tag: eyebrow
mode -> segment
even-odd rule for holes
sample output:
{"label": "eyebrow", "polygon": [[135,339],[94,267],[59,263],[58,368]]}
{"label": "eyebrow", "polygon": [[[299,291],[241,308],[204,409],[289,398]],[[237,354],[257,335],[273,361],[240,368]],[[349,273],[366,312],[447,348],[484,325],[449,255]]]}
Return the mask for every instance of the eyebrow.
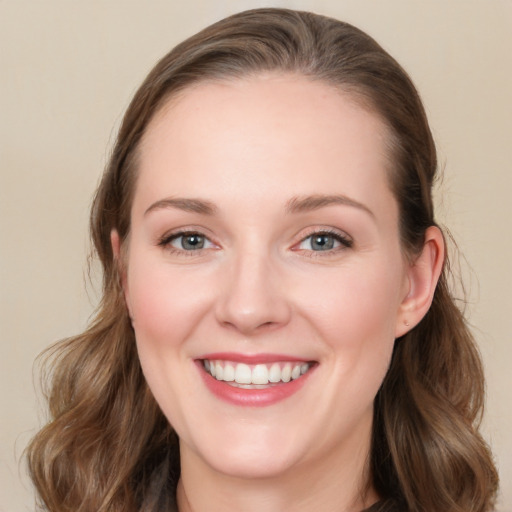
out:
{"label": "eyebrow", "polygon": [[[343,195],[323,195],[318,194],[314,195],[295,197],[287,201],[285,209],[287,213],[300,213],[312,211],[333,205],[341,205],[354,207],[364,211],[372,217],[375,217],[374,213],[365,205],[355,200]],[[154,210],[173,208],[188,212],[196,213],[204,215],[213,215],[217,212],[217,208],[212,202],[205,200],[190,198],[165,198],[157,201],[147,208],[144,214],[145,215]]]}
{"label": "eyebrow", "polygon": [[207,215],[213,215],[216,213],[217,209],[214,204],[208,201],[204,200],[189,198],[164,198],[152,204],[144,213],[145,216],[150,212],[155,210],[173,208],[189,212]]}
{"label": "eyebrow", "polygon": [[306,196],[295,197],[288,201],[286,205],[286,211],[289,213],[299,213],[316,210],[322,208],[333,205],[343,205],[357,208],[367,213],[372,217],[375,218],[374,213],[365,205],[355,200],[343,195],[323,195],[318,194]]}

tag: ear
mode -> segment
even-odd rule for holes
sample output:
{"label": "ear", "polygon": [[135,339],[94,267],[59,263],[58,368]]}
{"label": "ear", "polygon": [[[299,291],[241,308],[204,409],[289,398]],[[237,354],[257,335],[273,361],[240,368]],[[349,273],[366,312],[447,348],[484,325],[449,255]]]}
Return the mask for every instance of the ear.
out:
{"label": "ear", "polygon": [[116,266],[119,275],[120,283],[128,310],[130,318],[133,320],[130,307],[128,288],[127,282],[126,267],[124,263],[121,248],[121,242],[119,234],[116,229],[112,229],[110,236],[111,245],[114,258],[114,262]]}
{"label": "ear", "polygon": [[401,304],[397,320],[395,336],[399,337],[405,334],[420,322],[430,308],[438,281],[443,267],[445,255],[445,247],[443,235],[438,227],[432,226],[426,230],[423,248],[421,252],[414,260],[410,262],[407,270],[408,284],[408,291]]}

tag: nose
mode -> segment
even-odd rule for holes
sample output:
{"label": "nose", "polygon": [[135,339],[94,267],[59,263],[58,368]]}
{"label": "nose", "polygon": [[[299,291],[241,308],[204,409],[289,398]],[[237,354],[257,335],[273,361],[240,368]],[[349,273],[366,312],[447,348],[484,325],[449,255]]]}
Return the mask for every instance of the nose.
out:
{"label": "nose", "polygon": [[265,331],[271,330],[287,324],[291,316],[291,308],[286,289],[279,270],[268,255],[251,253],[243,255],[229,262],[226,271],[227,277],[218,297],[216,308],[216,315],[218,322],[225,326],[235,329],[245,335],[253,335]]}

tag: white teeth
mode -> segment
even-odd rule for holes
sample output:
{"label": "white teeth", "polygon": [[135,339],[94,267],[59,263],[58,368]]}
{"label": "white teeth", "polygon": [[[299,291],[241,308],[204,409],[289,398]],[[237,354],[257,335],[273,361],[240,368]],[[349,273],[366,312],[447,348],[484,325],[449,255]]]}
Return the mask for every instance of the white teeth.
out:
{"label": "white teeth", "polygon": [[235,380],[235,369],[232,364],[227,363],[224,367],[223,380],[229,382],[231,382]]}
{"label": "white teeth", "polygon": [[267,368],[264,364],[259,364],[254,367],[252,371],[252,384],[269,384],[269,372]]}
{"label": "white teeth", "polygon": [[292,369],[290,364],[286,364],[283,368],[281,374],[281,380],[286,383],[290,381],[291,379],[291,377]]}
{"label": "white teeth", "polygon": [[291,373],[291,379],[293,380],[298,378],[301,374],[301,366],[299,365],[295,365],[292,370]]}
{"label": "white teeth", "polygon": [[237,384],[246,385],[261,385],[276,384],[280,382],[287,383],[298,378],[306,373],[310,368],[310,363],[274,363],[270,366],[263,364],[259,364],[252,366],[242,363],[235,364],[227,361],[215,361],[203,360],[203,365],[206,371],[219,381],[233,382]]}
{"label": "white teeth", "polygon": [[269,382],[273,383],[277,383],[281,381],[281,369],[278,363],[274,363],[271,367],[269,373]]}
{"label": "white teeth", "polygon": [[235,382],[242,384],[252,384],[252,373],[251,368],[247,365],[242,363],[238,363],[236,367],[235,372]]}
{"label": "white teeth", "polygon": [[217,380],[223,380],[223,371],[224,371],[223,367],[219,361],[217,361],[215,365],[215,376]]}

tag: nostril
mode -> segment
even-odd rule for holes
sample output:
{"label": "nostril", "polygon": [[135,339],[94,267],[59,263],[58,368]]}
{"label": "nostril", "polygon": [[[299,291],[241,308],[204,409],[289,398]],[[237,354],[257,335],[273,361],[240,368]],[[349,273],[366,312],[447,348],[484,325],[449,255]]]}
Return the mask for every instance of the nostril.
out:
{"label": "nostril", "polygon": [[270,321],[266,321],[261,323],[255,322],[227,321],[227,320],[221,322],[223,326],[232,329],[239,331],[245,332],[256,331],[266,331],[270,330],[279,325],[279,322]]}

